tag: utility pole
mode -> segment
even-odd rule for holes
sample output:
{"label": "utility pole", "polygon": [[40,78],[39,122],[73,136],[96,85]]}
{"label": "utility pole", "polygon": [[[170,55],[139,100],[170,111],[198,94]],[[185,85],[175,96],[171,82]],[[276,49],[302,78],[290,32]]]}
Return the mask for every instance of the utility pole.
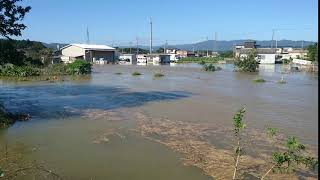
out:
{"label": "utility pole", "polygon": [[214,47],[213,51],[217,51],[217,32],[215,32],[215,36]]}
{"label": "utility pole", "polygon": [[303,50],[304,46],[304,40],[302,40],[301,44],[302,42],[301,47]]}
{"label": "utility pole", "polygon": [[87,28],[86,33],[87,39],[86,43],[89,44],[90,44],[89,32],[88,25]]}
{"label": "utility pole", "polygon": [[136,54],[139,54],[139,50],[138,41],[138,37],[136,37]]}
{"label": "utility pole", "polygon": [[131,49],[132,51],[132,42],[130,40],[129,44],[130,48],[129,46],[130,50],[130,55],[132,53]]}
{"label": "utility pole", "polygon": [[150,16],[150,46],[149,53],[152,54],[152,19]]}
{"label": "utility pole", "polygon": [[[208,49],[207,47],[207,52],[206,57],[210,56],[209,55]],[[208,37],[207,35],[206,40],[208,43]]]}
{"label": "utility pole", "polygon": [[164,46],[164,53],[166,53],[167,40],[166,39]]}
{"label": "utility pole", "polygon": [[273,48],[273,44],[274,38],[275,29],[272,29],[272,35],[271,48]]}

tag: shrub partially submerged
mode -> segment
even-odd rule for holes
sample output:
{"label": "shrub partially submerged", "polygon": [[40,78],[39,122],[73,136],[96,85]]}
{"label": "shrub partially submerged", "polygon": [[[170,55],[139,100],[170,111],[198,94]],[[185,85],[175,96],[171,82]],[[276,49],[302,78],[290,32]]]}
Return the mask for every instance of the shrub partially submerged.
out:
{"label": "shrub partially submerged", "polygon": [[261,78],[257,78],[259,79],[255,79],[254,82],[258,83],[262,83],[266,82],[266,80]]}
{"label": "shrub partially submerged", "polygon": [[238,71],[249,72],[256,72],[258,67],[258,63],[255,58],[256,58],[256,53],[253,49],[248,55],[247,57],[241,58],[239,57],[235,59],[234,64],[236,67]]}
{"label": "shrub partially submerged", "polygon": [[76,75],[87,74],[91,73],[91,66],[92,66],[89,62],[82,60],[77,60],[72,63],[66,65],[66,72],[71,75]]}
{"label": "shrub partially submerged", "polygon": [[216,67],[212,64],[211,63],[209,64],[204,64],[203,66],[203,70],[206,71],[212,71],[212,72],[217,70],[221,70],[221,68],[220,67]]}
{"label": "shrub partially submerged", "polygon": [[163,77],[165,75],[161,73],[155,73],[154,76],[154,77],[158,78],[156,77]]}
{"label": "shrub partially submerged", "polygon": [[137,76],[141,75],[141,73],[136,71],[132,73],[133,76]]}

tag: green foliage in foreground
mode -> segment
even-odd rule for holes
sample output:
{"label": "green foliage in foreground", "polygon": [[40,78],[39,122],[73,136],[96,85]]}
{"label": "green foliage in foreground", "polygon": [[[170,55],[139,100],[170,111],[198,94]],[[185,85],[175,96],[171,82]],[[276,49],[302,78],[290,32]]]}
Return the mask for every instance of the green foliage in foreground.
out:
{"label": "green foliage in foreground", "polygon": [[141,75],[141,73],[136,71],[132,73],[132,76],[137,76]]}
{"label": "green foliage in foreground", "polygon": [[258,63],[255,59],[256,55],[256,53],[253,49],[248,55],[247,57],[242,58],[238,57],[235,59],[234,64],[236,67],[238,71],[247,72],[256,72],[258,67]]}
{"label": "green foliage in foreground", "polygon": [[75,62],[68,64],[52,64],[48,66],[43,68],[36,67],[29,65],[30,66],[23,65],[25,66],[18,66],[11,64],[0,65],[0,76],[9,77],[27,77],[45,75],[43,76],[50,75],[74,75],[87,74],[91,73],[91,64],[85,61],[81,60],[76,60]]}
{"label": "green foliage in foreground", "polygon": [[[315,171],[318,167],[318,160],[315,158],[308,155],[306,151],[306,146],[299,141],[297,137],[289,136],[284,144],[285,149],[283,150],[278,149],[272,153],[272,167],[261,176],[261,180],[265,179],[270,172],[279,173],[290,173],[294,172],[299,165],[303,165],[313,171]],[[236,173],[238,169],[240,157],[243,153],[243,147],[241,146],[241,142],[242,138],[241,133],[246,126],[243,120],[244,114],[246,110],[242,108],[234,115],[233,119],[234,131],[234,135],[237,141],[237,144],[235,150],[235,164],[234,168],[233,179],[236,179]],[[271,127],[267,127],[267,135],[275,140],[275,136],[277,135],[278,129]]]}
{"label": "green foliage in foreground", "polygon": [[234,116],[233,119],[234,131],[234,135],[236,139],[237,143],[236,147],[235,148],[235,164],[233,176],[233,179],[236,179],[236,171],[237,173],[240,157],[243,153],[243,149],[241,143],[241,138],[242,140],[241,134],[242,130],[246,128],[246,126],[243,120],[244,114],[246,111],[246,109],[245,108],[241,108]]}
{"label": "green foliage in foreground", "polygon": [[273,169],[271,169],[275,172],[285,173],[289,173],[293,172],[296,168],[296,166],[302,164],[312,170],[315,170],[318,165],[318,161],[314,158],[309,156],[303,155],[306,150],[306,146],[299,142],[299,140],[295,137],[288,137],[286,144],[286,148],[288,149],[283,152],[274,152],[272,158],[273,162],[275,165]]}

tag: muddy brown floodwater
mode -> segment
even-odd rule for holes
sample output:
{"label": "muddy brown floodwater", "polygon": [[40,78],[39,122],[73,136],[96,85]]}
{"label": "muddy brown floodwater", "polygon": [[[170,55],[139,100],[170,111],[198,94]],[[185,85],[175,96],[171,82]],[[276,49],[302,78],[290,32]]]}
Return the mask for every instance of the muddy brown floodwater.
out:
{"label": "muddy brown floodwater", "polygon": [[[66,179],[164,179],[168,180],[184,179],[231,179],[233,160],[232,151],[235,143],[232,137],[232,117],[237,110],[244,106],[247,110],[245,117],[247,127],[245,131],[245,154],[240,162],[239,179],[254,179],[269,168],[268,160],[273,149],[271,144],[264,132],[267,126],[277,127],[281,133],[277,138],[281,140],[290,135],[299,137],[307,146],[311,154],[318,156],[318,75],[304,72],[283,72],[282,65],[261,65],[259,73],[245,73],[233,72],[232,64],[224,64],[221,71],[213,72],[203,72],[197,64],[180,64],[172,66],[147,66],[95,65],[92,75],[52,82],[35,80],[25,81],[0,80],[0,101],[12,112],[28,113],[33,117],[31,121],[18,123],[7,129],[0,131],[0,159],[2,159],[6,146],[10,153],[22,155],[14,162],[22,166],[29,162],[37,161]],[[283,175],[271,174],[270,179],[293,179],[304,178],[317,179],[317,175],[300,169],[298,175]],[[15,179],[33,179],[33,175],[26,172]],[[252,83],[258,77],[268,81],[264,83]],[[165,77],[154,78],[153,74],[160,71]],[[138,70],[142,75],[136,77],[130,74]],[[276,83],[284,76],[286,84]],[[8,168],[5,163],[0,161],[0,167]]]}

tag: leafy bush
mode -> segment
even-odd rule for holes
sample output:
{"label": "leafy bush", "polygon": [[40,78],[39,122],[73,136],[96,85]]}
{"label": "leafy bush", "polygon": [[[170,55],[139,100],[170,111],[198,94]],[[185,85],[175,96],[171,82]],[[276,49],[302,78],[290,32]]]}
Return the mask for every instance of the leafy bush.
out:
{"label": "leafy bush", "polygon": [[136,71],[132,73],[132,76],[137,76],[141,75],[141,73]]}
{"label": "leafy bush", "polygon": [[0,64],[0,76],[8,76],[23,77],[36,76],[40,75],[40,69],[30,66],[16,66],[12,64],[6,64],[2,66]]}
{"label": "leafy bush", "polygon": [[91,69],[92,65],[90,63],[83,60],[75,60],[74,62],[66,65],[66,72],[71,75],[75,75],[76,74],[78,75],[83,74],[87,74],[91,73]]}
{"label": "leafy bush", "polygon": [[203,66],[203,70],[206,71],[215,71],[216,69],[216,67],[212,64],[207,64],[209,65],[206,64],[204,65]]}
{"label": "leafy bush", "polygon": [[214,71],[221,70],[221,67],[216,67],[212,64],[211,63],[209,64],[204,64],[203,66],[203,70],[206,71],[212,71],[213,72]]}
{"label": "leafy bush", "polygon": [[258,62],[255,60],[256,54],[255,50],[253,50],[247,55],[249,56],[245,57],[242,59],[239,57],[236,58],[234,64],[237,68],[239,71],[248,72],[256,72],[258,67]]}

